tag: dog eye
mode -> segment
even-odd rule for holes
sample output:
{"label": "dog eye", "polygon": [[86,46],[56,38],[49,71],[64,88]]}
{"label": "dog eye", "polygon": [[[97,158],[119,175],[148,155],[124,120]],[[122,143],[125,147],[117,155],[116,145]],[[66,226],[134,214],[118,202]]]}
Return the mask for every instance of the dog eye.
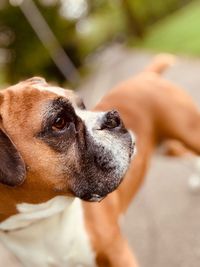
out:
{"label": "dog eye", "polygon": [[69,126],[70,122],[71,121],[66,120],[68,119],[64,117],[57,117],[52,125],[52,129],[55,131],[61,130],[65,128],[67,126]]}

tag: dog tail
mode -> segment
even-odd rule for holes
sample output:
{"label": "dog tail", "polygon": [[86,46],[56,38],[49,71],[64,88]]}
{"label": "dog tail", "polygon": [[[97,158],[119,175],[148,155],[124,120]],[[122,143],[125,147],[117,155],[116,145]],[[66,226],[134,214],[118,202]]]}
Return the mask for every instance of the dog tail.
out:
{"label": "dog tail", "polygon": [[176,56],[170,54],[165,53],[167,54],[162,53],[164,54],[160,54],[155,57],[152,63],[145,68],[144,71],[150,72],[154,72],[160,74],[161,74],[168,68],[174,65],[176,61]]}

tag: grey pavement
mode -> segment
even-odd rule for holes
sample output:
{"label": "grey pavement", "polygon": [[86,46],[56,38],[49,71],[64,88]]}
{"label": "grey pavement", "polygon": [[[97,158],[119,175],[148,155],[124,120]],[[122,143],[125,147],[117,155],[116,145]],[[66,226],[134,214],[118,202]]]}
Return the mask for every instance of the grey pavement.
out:
{"label": "grey pavement", "polygon": [[[193,188],[189,185],[191,175],[198,175],[198,170],[195,166],[194,162],[181,159],[170,158],[155,154],[152,160],[151,165],[144,183],[130,207],[123,220],[123,230],[136,256],[141,267],[200,267],[200,190],[198,186]],[[151,61],[154,55],[143,51],[138,51],[125,48],[119,45],[115,45],[107,49],[98,53],[90,59],[88,59],[88,64],[93,72],[90,77],[85,80],[79,89],[89,107],[93,106],[112,86],[138,72]],[[170,80],[179,84],[193,96],[200,106],[200,60],[180,57],[173,68],[169,69],[164,76]]]}

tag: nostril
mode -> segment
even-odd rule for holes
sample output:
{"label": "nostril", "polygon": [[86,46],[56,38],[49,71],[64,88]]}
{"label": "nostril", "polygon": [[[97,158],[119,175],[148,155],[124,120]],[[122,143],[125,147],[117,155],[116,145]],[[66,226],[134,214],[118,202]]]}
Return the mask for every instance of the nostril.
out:
{"label": "nostril", "polygon": [[119,127],[121,124],[121,120],[118,112],[114,110],[107,112],[103,118],[102,124],[101,126],[101,130],[106,129],[113,129]]}

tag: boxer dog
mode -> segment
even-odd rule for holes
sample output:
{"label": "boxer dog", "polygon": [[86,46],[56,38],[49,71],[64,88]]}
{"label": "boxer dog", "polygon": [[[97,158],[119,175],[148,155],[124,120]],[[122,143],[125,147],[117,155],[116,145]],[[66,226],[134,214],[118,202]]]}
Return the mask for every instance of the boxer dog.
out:
{"label": "boxer dog", "polygon": [[85,224],[82,204],[79,199],[90,201],[100,201],[109,193],[116,189],[125,174],[134,151],[134,141],[131,135],[126,129],[117,111],[95,112],[86,111],[81,99],[74,95],[72,91],[50,86],[45,80],[36,77],[8,88],[0,93],[0,157],[1,161],[0,170],[0,220],[0,239],[3,244],[12,251],[24,266],[81,266],[95,266],[95,255],[90,244],[90,239],[85,230]]}
{"label": "boxer dog", "polygon": [[[121,233],[119,223],[121,216],[131,201],[142,181],[154,148],[163,141],[167,139],[178,140],[196,153],[200,153],[200,112],[190,97],[179,87],[161,78],[160,74],[170,63],[169,56],[156,61],[140,74],[122,83],[108,93],[92,111],[85,111],[82,101],[70,91],[48,85],[43,79],[33,78],[2,91],[0,107],[1,120],[0,143],[1,170],[0,181],[1,198],[0,205],[1,218],[0,229],[0,239],[3,245],[11,251],[24,266],[65,266],[136,267],[137,263],[125,239]],[[134,151],[134,143],[133,138],[126,129],[130,129],[137,137],[137,154],[126,174],[127,169]],[[120,183],[125,172],[126,176],[119,188],[110,194]],[[101,201],[92,204],[88,201]],[[121,120],[120,115],[125,123],[125,128]]]}

